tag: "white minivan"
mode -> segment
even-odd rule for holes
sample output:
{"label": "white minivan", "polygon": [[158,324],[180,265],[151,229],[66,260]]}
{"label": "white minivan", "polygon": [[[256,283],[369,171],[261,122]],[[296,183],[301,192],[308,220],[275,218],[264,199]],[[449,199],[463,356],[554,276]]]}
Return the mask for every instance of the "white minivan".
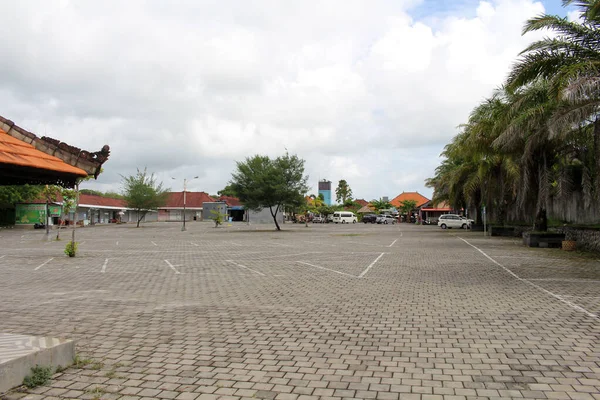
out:
{"label": "white minivan", "polygon": [[339,211],[338,212],[334,212],[333,217],[333,222],[337,224],[338,223],[355,223],[357,222],[357,218],[355,214],[351,212]]}

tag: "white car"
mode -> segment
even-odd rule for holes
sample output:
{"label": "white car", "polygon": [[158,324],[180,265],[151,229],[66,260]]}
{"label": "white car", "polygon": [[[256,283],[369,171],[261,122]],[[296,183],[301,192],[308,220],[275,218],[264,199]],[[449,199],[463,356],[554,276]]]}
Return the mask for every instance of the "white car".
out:
{"label": "white car", "polygon": [[443,229],[452,228],[458,228],[467,229],[471,224],[468,219],[464,219],[460,216],[455,214],[445,214],[440,216],[438,222],[438,226]]}
{"label": "white car", "polygon": [[390,215],[380,215],[379,217],[378,215],[376,222],[379,224],[394,224],[397,222],[396,218]]}
{"label": "white car", "polygon": [[319,214],[318,216],[314,216],[312,220],[313,223],[323,223],[324,221],[324,220]]}

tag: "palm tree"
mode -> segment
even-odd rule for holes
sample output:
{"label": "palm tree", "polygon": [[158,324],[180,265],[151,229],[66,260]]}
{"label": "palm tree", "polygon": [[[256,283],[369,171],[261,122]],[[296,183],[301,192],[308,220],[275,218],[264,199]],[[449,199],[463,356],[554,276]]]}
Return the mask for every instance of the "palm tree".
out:
{"label": "palm tree", "polygon": [[551,139],[558,138],[565,140],[568,136],[585,134],[589,135],[589,127],[593,126],[591,148],[595,156],[591,163],[584,164],[584,175],[589,177],[589,187],[596,201],[600,196],[600,120],[599,116],[600,106],[600,0],[563,0],[563,6],[574,5],[580,14],[580,22],[550,15],[542,15],[527,21],[522,34],[547,29],[554,31],[558,36],[534,42],[521,53],[522,57],[517,63],[510,74],[507,83],[510,90],[516,90],[531,85],[540,80],[548,80],[549,95],[561,102],[552,116],[548,117],[550,124],[547,133]]}

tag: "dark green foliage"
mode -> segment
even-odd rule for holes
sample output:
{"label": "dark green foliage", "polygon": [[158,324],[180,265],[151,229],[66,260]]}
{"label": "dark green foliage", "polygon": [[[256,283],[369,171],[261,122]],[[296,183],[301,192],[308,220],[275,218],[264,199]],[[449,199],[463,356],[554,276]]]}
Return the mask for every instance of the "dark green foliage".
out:
{"label": "dark green foliage", "polygon": [[231,184],[229,184],[225,186],[225,188],[217,192],[218,194],[218,196],[224,196],[237,197],[235,192]]}
{"label": "dark green foliage", "polygon": [[168,191],[162,187],[162,182],[158,184],[153,174],[148,175],[146,168],[142,172],[138,169],[136,174],[128,177],[122,176],[123,184],[123,195],[128,207],[135,209],[138,216],[137,227],[139,227],[140,222],[149,211],[162,206],[166,203],[168,195]]}
{"label": "dark green foliage", "polygon": [[95,190],[87,189],[80,189],[80,194],[94,195],[109,198],[123,199],[123,195],[115,192],[103,192]]}
{"label": "dark green foliage", "polygon": [[232,179],[229,186],[246,208],[258,211],[268,207],[274,220],[277,230],[281,230],[277,221],[277,213],[285,208],[298,209],[307,203],[304,196],[308,189],[307,183],[308,177],[304,175],[304,160],[300,159],[295,155],[286,154],[271,160],[268,156],[257,156],[246,158],[245,162],[237,162],[237,169],[232,175]]}
{"label": "dark green foliage", "polygon": [[50,365],[46,367],[37,365],[31,369],[31,373],[25,377],[23,381],[23,385],[31,389],[40,386],[46,385],[50,380],[53,373],[53,369]]}
{"label": "dark green foliage", "polygon": [[14,208],[16,203],[26,203],[36,199],[39,197],[42,190],[42,186],[28,185],[20,185],[18,186],[0,186],[0,208]]}

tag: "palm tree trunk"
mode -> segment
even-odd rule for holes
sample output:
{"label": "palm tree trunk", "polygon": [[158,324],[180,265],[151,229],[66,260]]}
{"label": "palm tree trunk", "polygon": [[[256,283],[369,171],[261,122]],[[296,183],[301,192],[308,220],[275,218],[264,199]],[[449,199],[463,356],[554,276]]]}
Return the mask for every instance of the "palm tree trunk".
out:
{"label": "palm tree trunk", "polygon": [[593,180],[594,178],[594,203],[598,204],[598,200],[600,200],[600,118],[595,120],[594,124],[593,137],[593,152],[595,160],[594,171]]}

